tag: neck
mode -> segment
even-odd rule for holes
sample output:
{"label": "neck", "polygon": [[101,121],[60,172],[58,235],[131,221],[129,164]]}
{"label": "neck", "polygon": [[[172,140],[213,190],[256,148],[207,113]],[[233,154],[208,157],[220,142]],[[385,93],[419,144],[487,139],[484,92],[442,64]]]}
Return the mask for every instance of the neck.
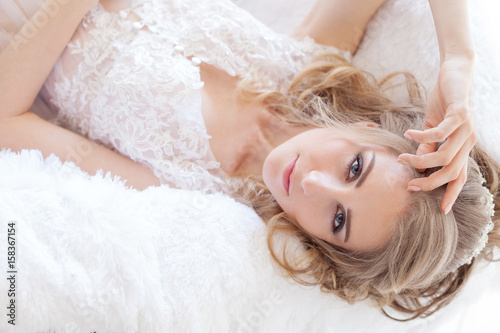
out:
{"label": "neck", "polygon": [[295,136],[308,130],[312,128],[305,126],[291,125],[278,117],[269,112],[267,109],[264,108],[260,111],[262,115],[261,118],[261,127],[264,135],[272,148],[273,149]]}
{"label": "neck", "polygon": [[293,137],[311,128],[304,126],[291,125],[282,120],[268,111],[265,107],[261,106],[256,112],[256,117],[255,126],[250,132],[248,136],[248,144],[242,155],[237,169],[233,175],[238,176],[250,176],[248,175],[258,176],[262,176],[262,168],[265,160],[272,150]]}

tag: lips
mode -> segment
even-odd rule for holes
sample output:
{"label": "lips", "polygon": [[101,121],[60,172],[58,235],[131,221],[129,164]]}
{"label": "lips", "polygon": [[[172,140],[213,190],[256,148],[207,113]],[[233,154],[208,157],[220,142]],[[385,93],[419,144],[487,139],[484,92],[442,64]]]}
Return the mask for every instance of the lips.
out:
{"label": "lips", "polygon": [[288,195],[291,181],[291,177],[295,167],[296,162],[298,158],[297,156],[285,169],[282,178],[283,185],[285,190]]}

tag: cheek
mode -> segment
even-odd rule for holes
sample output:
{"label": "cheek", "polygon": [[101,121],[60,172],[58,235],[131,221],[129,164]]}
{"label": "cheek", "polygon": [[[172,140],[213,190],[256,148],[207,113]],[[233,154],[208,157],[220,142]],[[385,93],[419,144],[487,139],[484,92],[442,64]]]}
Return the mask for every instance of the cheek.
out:
{"label": "cheek", "polygon": [[[363,151],[363,149],[356,145],[344,139],[333,139],[329,140],[321,140],[313,143],[309,146],[309,150],[311,153],[311,158],[314,164],[313,166],[317,168],[322,168],[326,171],[332,171],[336,177],[343,177],[344,173],[347,169],[347,163],[355,157],[359,153]],[[340,168],[341,174],[337,174],[338,168]]]}
{"label": "cheek", "polygon": [[300,148],[300,142],[297,137],[293,137],[293,138],[283,143],[272,150],[269,154],[264,161],[262,172],[263,178],[266,185],[272,192],[277,190],[277,184],[281,184],[281,175],[284,169],[290,161],[292,161],[297,155]]}
{"label": "cheek", "polygon": [[284,206],[285,198],[282,196],[286,195],[282,183],[282,173],[284,169],[282,161],[284,160],[284,154],[279,150],[275,149],[268,155],[264,162],[262,171],[262,175],[264,183],[280,206],[285,210]]}
{"label": "cheek", "polygon": [[270,182],[272,172],[271,171],[273,167],[272,151],[266,158],[263,165],[262,174],[264,182],[269,189],[269,180]]}
{"label": "cheek", "polygon": [[288,205],[285,205],[284,210],[290,218],[294,219],[305,231],[317,237],[324,239],[330,233],[330,228],[329,219],[331,214],[333,220],[333,210],[331,213],[328,207],[322,207],[311,201],[306,198],[301,198],[292,202]]}

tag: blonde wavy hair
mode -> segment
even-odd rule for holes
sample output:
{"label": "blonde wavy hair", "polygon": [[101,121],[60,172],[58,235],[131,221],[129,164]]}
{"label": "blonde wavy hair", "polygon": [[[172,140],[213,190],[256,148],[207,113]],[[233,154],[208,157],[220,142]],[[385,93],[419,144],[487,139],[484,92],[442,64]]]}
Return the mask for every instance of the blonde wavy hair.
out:
{"label": "blonde wavy hair", "polygon": [[[476,261],[482,258],[493,260],[493,249],[500,246],[500,227],[499,166],[479,148],[474,148],[469,159],[467,182],[448,216],[441,213],[440,204],[446,186],[427,192],[412,193],[407,208],[398,219],[397,226],[385,247],[371,252],[353,252],[335,246],[306,232],[280,208],[260,178],[252,177],[236,181],[234,189],[236,198],[252,206],[268,226],[268,247],[275,262],[294,280],[304,285],[320,285],[322,290],[336,295],[350,303],[370,299],[389,317],[397,320],[409,320],[430,315],[450,302],[464,286]],[[377,143],[388,147],[396,156],[402,153],[415,153],[418,144],[402,137],[406,129],[422,127],[424,119],[423,89],[409,73],[395,73],[378,82],[373,76],[352,66],[343,58],[337,55],[324,55],[316,58],[295,77],[287,93],[263,88],[256,78],[240,81],[240,92],[244,99],[261,100],[279,117],[288,123],[321,127],[347,126],[357,121],[369,121],[381,124],[380,128],[356,128],[356,136],[360,141]],[[494,195],[495,208],[494,229],[490,232],[488,245],[471,264],[462,265],[464,257],[472,252],[491,217],[488,208],[489,196],[488,192]],[[385,90],[398,85],[389,85],[397,76],[402,77],[408,94],[408,101],[403,105],[398,105],[386,96]],[[405,314],[403,319],[391,317],[383,308],[390,307]],[[300,240],[300,252],[288,251],[292,240]],[[438,169],[432,169],[421,175],[415,171],[414,177],[427,176]],[[485,188],[482,184],[483,176],[486,180]]]}

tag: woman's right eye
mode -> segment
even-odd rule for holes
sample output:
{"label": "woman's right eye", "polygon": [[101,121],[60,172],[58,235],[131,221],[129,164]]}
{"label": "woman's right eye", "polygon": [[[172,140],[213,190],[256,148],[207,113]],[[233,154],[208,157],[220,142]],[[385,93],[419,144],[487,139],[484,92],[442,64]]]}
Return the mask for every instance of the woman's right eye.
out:
{"label": "woman's right eye", "polygon": [[333,220],[332,221],[332,231],[334,234],[338,234],[342,229],[345,223],[345,215],[343,211],[340,206],[339,206]]}

